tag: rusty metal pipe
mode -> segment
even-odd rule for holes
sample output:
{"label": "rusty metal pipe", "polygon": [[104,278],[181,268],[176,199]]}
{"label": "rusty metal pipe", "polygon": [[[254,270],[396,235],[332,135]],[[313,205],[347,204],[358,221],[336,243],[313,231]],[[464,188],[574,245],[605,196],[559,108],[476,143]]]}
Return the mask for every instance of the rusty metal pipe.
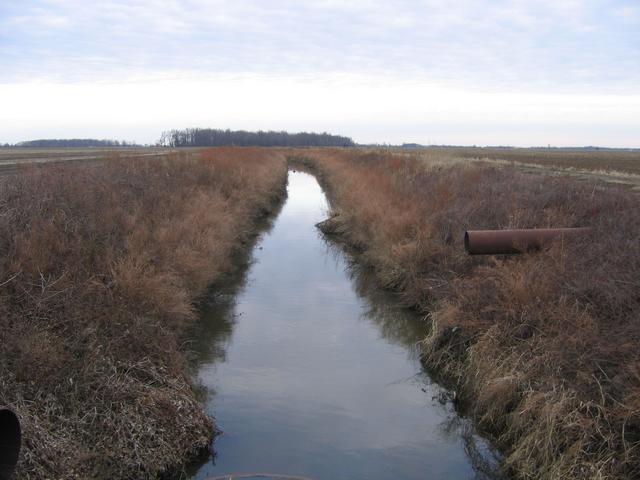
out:
{"label": "rusty metal pipe", "polygon": [[7,480],[11,479],[15,470],[18,460],[21,443],[21,427],[17,416],[12,410],[0,407],[0,480]]}
{"label": "rusty metal pipe", "polygon": [[512,254],[516,254],[534,251],[538,250],[545,245],[559,238],[574,237],[590,230],[589,228],[555,228],[553,229],[530,229],[508,230],[470,230],[465,232],[464,238],[465,250],[472,255]]}

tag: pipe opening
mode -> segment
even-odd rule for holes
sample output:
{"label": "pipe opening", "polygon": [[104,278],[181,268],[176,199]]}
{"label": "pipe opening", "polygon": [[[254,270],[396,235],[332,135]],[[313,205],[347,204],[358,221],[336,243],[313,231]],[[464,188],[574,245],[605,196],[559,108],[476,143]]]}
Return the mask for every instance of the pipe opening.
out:
{"label": "pipe opening", "polygon": [[9,480],[12,476],[15,470],[18,460],[21,443],[21,430],[18,418],[14,412],[8,409],[0,409],[0,480]]}

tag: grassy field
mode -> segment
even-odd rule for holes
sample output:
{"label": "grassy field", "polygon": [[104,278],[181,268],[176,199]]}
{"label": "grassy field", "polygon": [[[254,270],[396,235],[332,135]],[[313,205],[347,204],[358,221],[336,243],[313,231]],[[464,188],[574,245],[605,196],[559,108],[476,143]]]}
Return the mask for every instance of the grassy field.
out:
{"label": "grassy field", "polygon": [[475,161],[480,160],[509,168],[513,168],[525,173],[542,174],[558,176],[570,176],[576,179],[589,182],[598,181],[628,185],[635,189],[640,189],[640,150],[600,150],[513,148],[440,148],[434,147],[414,150],[396,149],[397,153],[429,161],[440,160],[456,161],[466,160]]}
{"label": "grassy field", "polygon": [[[254,234],[256,219],[277,205],[284,192],[286,165],[284,155],[269,150],[225,148],[132,158],[109,151],[106,159],[89,164],[67,163],[21,168],[19,174],[0,177],[0,344],[0,403],[17,411],[24,429],[24,441],[17,479],[66,478],[154,478],[180,467],[190,456],[210,445],[213,427],[195,393],[183,346],[185,330],[194,318],[194,300],[232,266],[231,256]],[[67,152],[55,152],[55,158],[67,157]]]}
{"label": "grassy field", "polygon": [[535,164],[548,167],[558,167],[568,169],[576,169],[593,171],[608,172],[614,171],[623,173],[640,174],[640,150],[598,150],[562,149],[510,148],[506,149],[486,148],[463,148],[454,150],[456,155],[466,158],[484,158],[530,164]]}
{"label": "grassy field", "polygon": [[[505,454],[504,471],[517,478],[623,479],[640,477],[640,242],[636,239],[640,226],[640,196],[627,188],[614,186],[603,188],[595,183],[564,176],[534,175],[486,162],[476,162],[431,152],[410,155],[377,151],[315,150],[290,154],[316,171],[330,194],[334,216],[323,225],[323,231],[339,235],[361,252],[360,259],[374,268],[381,285],[398,292],[408,305],[421,309],[432,324],[432,332],[423,342],[424,366],[455,389],[458,402],[495,441]],[[592,233],[570,244],[556,244],[538,254],[504,257],[471,257],[465,254],[461,235],[467,229],[487,229],[592,226]]]}
{"label": "grassy field", "polygon": [[559,168],[606,172],[616,171],[621,173],[640,174],[640,150],[609,149],[556,149],[534,148],[502,148],[480,147],[454,147],[448,148],[428,147],[414,150],[403,150],[430,155],[434,154],[440,157],[453,157],[475,159],[489,159]]}
{"label": "grassy field", "polygon": [[0,175],[18,172],[25,168],[29,168],[35,165],[41,165],[53,163],[81,163],[85,165],[99,163],[106,159],[113,158],[125,159],[161,158],[169,154],[172,150],[165,148],[150,147],[102,148],[61,148],[57,149],[39,148],[0,147]]}

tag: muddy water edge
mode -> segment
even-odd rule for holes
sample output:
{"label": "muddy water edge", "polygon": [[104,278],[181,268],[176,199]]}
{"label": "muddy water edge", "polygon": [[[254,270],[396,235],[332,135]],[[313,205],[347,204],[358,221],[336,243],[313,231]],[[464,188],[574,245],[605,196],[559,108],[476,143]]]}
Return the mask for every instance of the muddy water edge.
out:
{"label": "muddy water edge", "polygon": [[190,478],[200,480],[224,475],[253,474],[295,475],[315,479],[485,479],[497,477],[498,456],[467,420],[457,414],[447,391],[433,382],[420,365],[418,345],[427,333],[428,325],[417,313],[402,308],[392,294],[379,289],[369,271],[360,267],[343,247],[323,237],[314,226],[328,216],[327,200],[315,177],[307,173],[290,169],[285,205],[257,240],[250,260],[238,262],[243,266],[205,300],[192,347],[196,355],[197,375],[208,411],[221,431],[212,444],[213,454],[188,471]]}

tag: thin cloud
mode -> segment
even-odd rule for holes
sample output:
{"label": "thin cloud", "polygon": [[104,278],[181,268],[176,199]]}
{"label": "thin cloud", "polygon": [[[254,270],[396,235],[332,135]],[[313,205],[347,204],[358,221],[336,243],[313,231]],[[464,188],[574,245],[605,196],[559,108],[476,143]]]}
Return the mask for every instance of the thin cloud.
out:
{"label": "thin cloud", "polygon": [[137,1],[27,0],[20,2],[0,2],[0,114],[0,143],[39,137],[111,137],[153,142],[162,129],[192,125],[251,129],[326,130],[353,136],[356,141],[475,144],[639,146],[640,109],[640,9],[635,0],[394,0],[322,0],[305,2],[288,0],[141,0]]}
{"label": "thin cloud", "polygon": [[382,73],[415,76],[434,81],[487,88],[578,88],[637,91],[640,77],[640,34],[635,23],[637,10],[632,2],[607,0],[477,1],[322,1],[318,2],[238,0],[234,2],[193,0],[183,2],[158,0],[85,2],[77,0],[27,1],[0,7],[0,56],[3,66],[0,82],[42,79],[58,81],[115,80],[135,76],[175,75],[176,71],[197,74],[241,73],[246,74]]}

